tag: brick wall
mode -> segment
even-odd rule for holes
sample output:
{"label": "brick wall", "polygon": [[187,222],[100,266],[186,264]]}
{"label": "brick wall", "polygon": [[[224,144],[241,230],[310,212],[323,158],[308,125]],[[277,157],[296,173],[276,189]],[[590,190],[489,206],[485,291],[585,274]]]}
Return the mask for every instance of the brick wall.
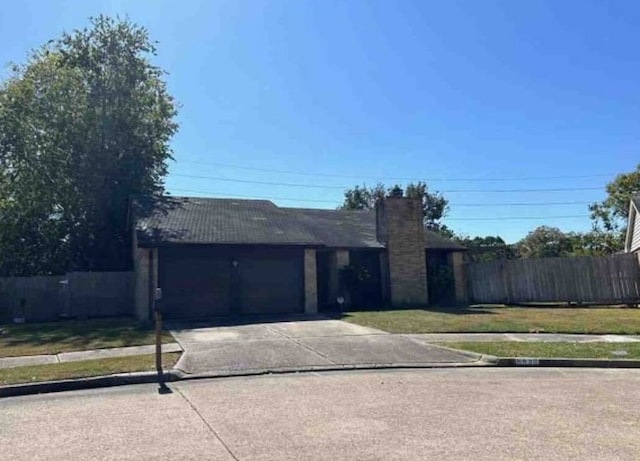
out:
{"label": "brick wall", "polygon": [[376,213],[378,240],[386,243],[389,272],[390,295],[391,305],[396,306],[426,305],[428,301],[427,282],[426,276],[425,237],[422,218],[422,204],[420,198],[392,197],[379,202],[376,207]]}
{"label": "brick wall", "polygon": [[149,293],[149,263],[152,250],[145,248],[134,248],[134,271],[135,275],[134,290],[134,301],[136,317],[140,320],[147,320],[149,317],[149,302],[150,298]]}
{"label": "brick wall", "polygon": [[158,250],[149,248],[138,248],[137,243],[136,233],[134,229],[133,236],[133,255],[134,277],[134,309],[136,317],[142,321],[150,319],[150,311],[154,294],[153,291],[158,285]]}
{"label": "brick wall", "polygon": [[467,286],[467,282],[466,278],[464,256],[462,252],[453,252],[449,255],[451,263],[451,266],[453,270],[455,287],[455,300],[458,305],[465,305],[468,303]]}
{"label": "brick wall", "polygon": [[316,267],[316,249],[305,249],[304,254],[304,280],[305,302],[305,314],[316,314],[318,310],[318,293]]}
{"label": "brick wall", "polygon": [[328,298],[330,306],[335,306],[338,297],[341,296],[345,298],[345,308],[350,305],[349,293],[341,286],[340,275],[340,270],[349,265],[350,263],[350,255],[349,250],[343,249],[337,249],[331,252],[329,263],[329,281],[328,285],[329,291]]}

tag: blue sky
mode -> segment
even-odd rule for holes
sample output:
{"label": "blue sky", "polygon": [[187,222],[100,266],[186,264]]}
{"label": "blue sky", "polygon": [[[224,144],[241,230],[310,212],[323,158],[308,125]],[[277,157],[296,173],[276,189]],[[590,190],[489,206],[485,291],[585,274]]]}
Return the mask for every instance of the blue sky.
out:
{"label": "blue sky", "polygon": [[640,71],[640,3],[632,1],[434,1],[282,0],[260,1],[61,1],[23,0],[0,5],[0,62],[23,61],[28,51],[65,30],[86,26],[88,17],[100,13],[125,15],[149,29],[152,39],[159,41],[156,63],[168,71],[167,85],[180,104],[180,130],[173,142],[176,161],[165,184],[173,195],[203,195],[274,198],[282,206],[333,208],[341,203],[343,189],[355,184],[406,183],[406,179],[425,180],[449,199],[452,207],[446,223],[456,231],[472,235],[500,235],[512,243],[540,224],[553,225],[565,230],[586,230],[590,227],[586,203],[604,198],[604,186],[615,174],[632,170],[638,162],[640,95],[637,82]]}

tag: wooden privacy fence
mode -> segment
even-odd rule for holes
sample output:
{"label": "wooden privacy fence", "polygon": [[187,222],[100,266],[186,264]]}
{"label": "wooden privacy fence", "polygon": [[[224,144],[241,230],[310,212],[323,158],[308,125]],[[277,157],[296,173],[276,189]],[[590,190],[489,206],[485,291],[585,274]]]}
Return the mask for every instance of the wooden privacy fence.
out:
{"label": "wooden privacy fence", "polygon": [[473,263],[468,266],[469,297],[472,303],[499,304],[537,302],[566,302],[634,304],[640,302],[640,266],[636,256],[632,254],[613,256],[549,258],[508,260],[501,260],[484,263]]}
{"label": "wooden privacy fence", "polygon": [[127,315],[132,313],[133,297],[133,272],[75,272],[62,276],[10,277],[0,279],[0,322],[8,322],[16,318],[22,318],[30,322],[57,320],[62,317],[79,318]]}

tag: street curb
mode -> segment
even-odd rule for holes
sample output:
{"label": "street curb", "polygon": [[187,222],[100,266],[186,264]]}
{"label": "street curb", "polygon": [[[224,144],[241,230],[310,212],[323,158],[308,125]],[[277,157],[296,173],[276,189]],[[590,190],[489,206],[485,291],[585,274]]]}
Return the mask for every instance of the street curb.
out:
{"label": "street curb", "polygon": [[[340,365],[266,369],[238,370],[210,373],[189,374],[177,369],[165,371],[164,376],[166,382],[193,380],[215,379],[275,375],[349,371],[384,370],[439,369],[485,367],[510,367],[533,368],[556,367],[593,368],[640,368],[640,360],[622,359],[589,359],[502,357],[476,354],[480,359],[474,362],[452,363],[411,363]],[[138,372],[85,378],[4,386],[0,386],[0,398],[103,388],[139,384],[150,384],[158,382],[157,372]]]}
{"label": "street curb", "polygon": [[[496,357],[483,354],[471,351],[459,349],[452,348],[447,346],[442,343],[425,343],[418,341],[423,344],[426,344],[431,347],[447,350],[447,351],[470,357],[476,359],[476,361],[482,361],[492,363]],[[415,339],[412,340],[416,341]]]}
{"label": "street curb", "polygon": [[[64,380],[21,384],[4,386],[0,386],[0,398],[39,394],[91,389],[120,386],[135,384],[142,384],[157,383],[158,379],[157,372],[138,372],[136,373],[128,373]],[[164,372],[164,377],[166,382],[172,382],[181,379],[183,374],[176,370],[169,370]]]}
{"label": "street curb", "polygon": [[[189,374],[177,369],[173,369],[164,372],[165,382],[171,382],[191,380],[218,379],[236,377],[247,377],[267,375],[272,375],[359,370],[412,369],[425,369],[475,367],[492,366],[493,364],[487,362],[478,361],[469,363],[381,364],[322,366],[290,368],[259,369],[217,372],[211,373]],[[139,384],[150,384],[158,382],[157,372],[138,372],[56,381],[0,386],[0,398],[93,389]]]}
{"label": "street curb", "polygon": [[491,358],[487,355],[486,359],[496,366],[501,367],[564,367],[587,368],[640,368],[640,360],[628,359],[600,359],[576,358],[572,359],[568,358],[556,358],[496,357]]}
{"label": "street curb", "polygon": [[492,363],[481,361],[457,363],[450,362],[446,363],[410,363],[388,364],[368,364],[346,365],[317,366],[290,368],[255,369],[240,371],[231,370],[222,372],[204,373],[196,373],[190,374],[182,372],[181,380],[194,380],[257,376],[270,375],[297,374],[311,373],[377,370],[430,369],[464,368],[493,366]]}

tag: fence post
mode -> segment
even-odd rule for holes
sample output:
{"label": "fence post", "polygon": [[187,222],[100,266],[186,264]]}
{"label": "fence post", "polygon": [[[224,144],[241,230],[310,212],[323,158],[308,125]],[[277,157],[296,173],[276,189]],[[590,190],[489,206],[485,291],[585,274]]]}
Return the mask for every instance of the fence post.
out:
{"label": "fence post", "polygon": [[510,305],[510,290],[507,271],[505,268],[505,262],[501,261],[499,266],[500,270],[501,279],[503,287],[503,292],[505,295],[504,305]]}

